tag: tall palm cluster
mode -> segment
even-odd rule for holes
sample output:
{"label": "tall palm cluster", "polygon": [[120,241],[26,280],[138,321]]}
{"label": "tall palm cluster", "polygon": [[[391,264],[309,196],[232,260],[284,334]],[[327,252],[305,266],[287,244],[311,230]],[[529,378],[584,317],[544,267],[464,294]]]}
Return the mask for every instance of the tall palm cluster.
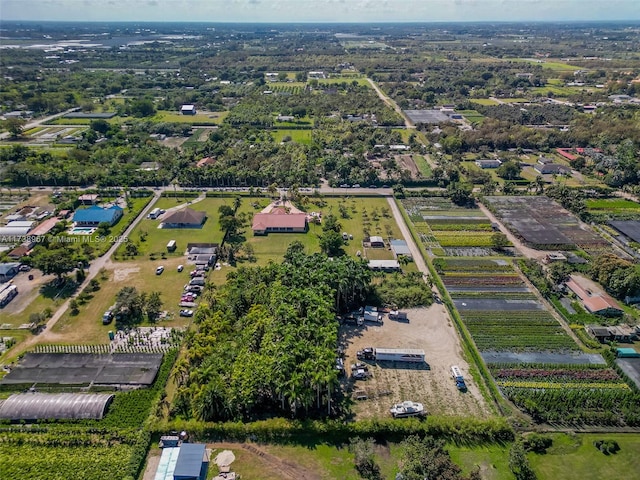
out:
{"label": "tall palm cluster", "polygon": [[338,334],[336,311],[362,302],[368,291],[371,276],[365,265],[351,258],[329,258],[322,254],[306,255],[302,244],[298,242],[291,245],[282,264],[271,263],[264,267],[242,268],[229,275],[227,283],[216,292],[208,308],[201,307],[195,318],[199,329],[187,337],[188,354],[176,366],[174,375],[179,386],[173,409],[175,415],[206,420],[246,419],[271,414],[301,417],[312,415],[329,415],[335,410],[334,401],[338,392],[338,371],[336,367],[336,353]]}

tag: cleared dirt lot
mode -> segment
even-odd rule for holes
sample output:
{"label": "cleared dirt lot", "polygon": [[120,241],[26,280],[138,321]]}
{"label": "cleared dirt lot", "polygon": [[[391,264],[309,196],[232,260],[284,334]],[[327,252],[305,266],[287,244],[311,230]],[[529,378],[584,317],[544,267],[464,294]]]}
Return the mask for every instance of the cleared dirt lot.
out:
{"label": "cleared dirt lot", "polygon": [[[406,399],[423,403],[428,413],[450,415],[465,415],[483,417],[489,415],[489,409],[478,388],[469,376],[469,365],[463,358],[458,335],[443,305],[437,303],[428,308],[407,309],[409,323],[403,323],[385,318],[382,327],[369,323],[363,327],[341,326],[341,339],[347,355],[345,366],[349,376],[350,365],[356,362],[356,352],[364,347],[421,349],[425,351],[426,364],[410,364],[398,362],[367,362],[373,377],[365,381],[348,379],[344,382],[355,391],[366,391],[369,399],[356,401],[354,408],[357,418],[388,417],[390,405]],[[468,391],[463,394],[457,390],[450,374],[451,365],[458,365],[467,379]]]}

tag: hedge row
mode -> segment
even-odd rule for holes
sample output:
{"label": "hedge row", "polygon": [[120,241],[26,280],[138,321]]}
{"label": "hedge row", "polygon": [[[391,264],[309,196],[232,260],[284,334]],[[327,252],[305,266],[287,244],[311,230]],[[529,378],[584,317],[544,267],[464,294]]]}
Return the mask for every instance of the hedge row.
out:
{"label": "hedge row", "polygon": [[187,431],[191,437],[202,441],[218,441],[222,440],[243,441],[249,440],[273,443],[296,443],[309,437],[334,444],[344,444],[354,437],[371,438],[381,441],[398,442],[413,434],[424,436],[428,435],[458,444],[473,445],[510,442],[514,439],[514,432],[505,419],[496,417],[488,420],[473,418],[431,416],[424,420],[414,418],[398,420],[392,418],[368,420],[346,423],[339,420],[322,421],[316,420],[292,420],[281,418],[276,418],[249,423],[237,422],[214,423],[191,420],[187,421],[176,420],[155,428],[154,435],[162,435],[169,431]]}

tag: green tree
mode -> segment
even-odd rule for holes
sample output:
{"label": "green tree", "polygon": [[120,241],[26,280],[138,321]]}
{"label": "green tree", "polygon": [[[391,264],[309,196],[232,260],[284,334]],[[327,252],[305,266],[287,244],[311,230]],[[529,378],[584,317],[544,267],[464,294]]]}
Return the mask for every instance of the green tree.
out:
{"label": "green tree", "polygon": [[506,180],[514,180],[520,178],[521,167],[518,161],[509,160],[502,163],[498,168],[495,173],[500,177]]}
{"label": "green tree", "polygon": [[10,118],[4,121],[4,127],[10,134],[13,139],[19,138],[22,135],[24,127],[26,123],[25,119],[19,118]]}
{"label": "green tree", "polygon": [[42,246],[36,253],[32,255],[33,260],[32,265],[46,275],[53,274],[57,276],[60,282],[64,274],[72,271],[77,267],[77,262],[71,249],[67,248],[46,249]]}
{"label": "green tree", "polygon": [[319,241],[320,247],[322,252],[331,257],[339,256],[344,255],[344,251],[343,247],[345,243],[341,234],[334,230],[330,229],[323,232],[319,237]]}
{"label": "green tree", "polygon": [[118,321],[126,325],[130,325],[138,323],[142,321],[143,314],[145,310],[145,295],[138,292],[137,288],[130,286],[125,286],[116,295],[116,309]]}
{"label": "green tree", "polygon": [[163,306],[163,302],[160,297],[160,292],[154,290],[148,297],[146,301],[145,310],[147,317],[150,322],[155,322],[160,314]]}
{"label": "green tree", "polygon": [[379,467],[375,460],[374,449],[374,443],[373,439],[364,440],[364,439],[357,438],[350,441],[349,449],[354,456],[355,467],[361,478],[369,480],[380,480],[383,478]]}

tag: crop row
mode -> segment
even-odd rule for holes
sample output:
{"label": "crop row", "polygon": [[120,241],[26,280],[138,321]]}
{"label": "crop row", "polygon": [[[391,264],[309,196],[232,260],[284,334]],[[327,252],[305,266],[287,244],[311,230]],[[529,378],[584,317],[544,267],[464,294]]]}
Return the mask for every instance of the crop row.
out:
{"label": "crop row", "polygon": [[492,374],[496,380],[505,380],[528,379],[528,380],[541,379],[552,382],[561,382],[569,380],[574,381],[593,381],[624,382],[615,370],[608,368],[585,369],[567,368],[499,368],[497,369],[492,366],[490,369]]}
{"label": "crop row", "polygon": [[108,480],[127,477],[127,459],[132,455],[133,447],[129,445],[113,445],[104,447],[55,447],[21,445],[3,445],[0,449],[0,461],[2,477],[8,479],[28,478],[32,480],[46,480],[75,478],[79,479]]}
{"label": "crop row", "polygon": [[[530,322],[552,320],[556,326],[560,324],[546,311],[542,310],[517,310],[505,312],[506,311],[497,311],[467,310],[463,312],[463,317],[465,318],[465,322],[480,321],[502,320],[507,321],[532,321]],[[522,325],[518,322],[518,326]]]}
{"label": "crop row", "polygon": [[456,299],[462,299],[466,298],[471,299],[481,298],[486,299],[493,299],[497,300],[501,299],[522,300],[536,300],[535,296],[529,292],[491,291],[449,291],[450,297]]}
{"label": "crop row", "polygon": [[497,287],[509,285],[524,285],[523,279],[516,275],[507,275],[503,274],[491,275],[478,275],[475,272],[473,275],[457,274],[447,274],[442,276],[442,280],[446,286],[460,286],[464,285],[477,286],[495,286]]}
{"label": "crop row", "polygon": [[625,426],[640,426],[640,395],[628,389],[587,389],[581,388],[571,389],[517,388],[504,386],[500,388],[508,399],[539,423],[575,424]]}
{"label": "crop row", "polygon": [[514,323],[514,318],[504,317],[503,318],[487,319],[482,320],[474,319],[465,319],[465,323],[470,326],[476,326],[483,329],[484,331],[488,331],[492,327],[496,327],[502,329],[512,329],[523,333],[527,328],[534,327],[547,327],[560,328],[558,323],[554,318],[544,319],[536,319],[534,320],[522,319],[518,322]]}
{"label": "crop row", "polygon": [[616,389],[629,390],[629,386],[624,383],[594,382],[560,382],[538,381],[497,381],[497,385],[500,387],[519,388],[538,389]]}
{"label": "crop row", "polygon": [[443,232],[479,232],[488,233],[492,231],[492,228],[490,224],[475,222],[477,221],[462,220],[455,222],[445,221],[447,222],[435,221],[429,218],[428,223],[434,231]]}
{"label": "crop row", "polygon": [[489,247],[493,245],[491,234],[487,233],[469,232],[465,232],[473,235],[463,235],[463,232],[459,232],[454,235],[438,232],[433,232],[439,244],[443,247]]}

